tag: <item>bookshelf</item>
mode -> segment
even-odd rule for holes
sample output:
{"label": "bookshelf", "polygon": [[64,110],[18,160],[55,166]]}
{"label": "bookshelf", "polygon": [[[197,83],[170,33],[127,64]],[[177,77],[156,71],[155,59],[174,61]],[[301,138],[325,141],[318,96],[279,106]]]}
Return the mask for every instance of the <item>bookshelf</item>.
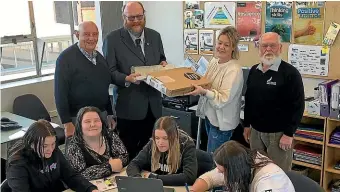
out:
{"label": "bookshelf", "polygon": [[324,144],[325,142],[324,149],[325,147],[324,162],[324,174],[323,172],[324,177],[323,181],[323,185],[322,185],[325,190],[330,191],[329,186],[330,182],[335,179],[340,179],[340,170],[334,169],[334,165],[340,160],[340,145],[332,144],[329,143],[330,138],[331,134],[336,127],[340,125],[340,120],[335,119],[327,118],[327,125],[325,131],[325,139]]}
{"label": "bookshelf", "polygon": [[312,169],[315,176],[317,177],[312,179],[316,180],[322,187],[324,169],[323,165],[324,163],[324,159],[325,133],[327,122],[327,118],[321,116],[306,114],[308,113],[304,113],[301,123],[314,125],[318,125],[322,126],[324,131],[323,132],[324,134],[323,141],[319,141],[311,139],[309,139],[297,136],[294,136],[294,146],[299,143],[317,148],[321,148],[322,150],[322,161],[321,166],[305,162],[294,160],[292,162],[293,165],[298,165],[306,167]]}

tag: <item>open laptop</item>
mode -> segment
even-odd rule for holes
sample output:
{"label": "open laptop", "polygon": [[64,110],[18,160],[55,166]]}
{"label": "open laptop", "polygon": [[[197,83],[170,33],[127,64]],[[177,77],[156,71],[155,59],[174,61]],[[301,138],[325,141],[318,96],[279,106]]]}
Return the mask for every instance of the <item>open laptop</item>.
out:
{"label": "open laptop", "polygon": [[163,187],[163,183],[162,180],[156,179],[141,178],[135,177],[120,176],[116,176],[115,178],[118,190],[118,192],[175,192],[174,188],[169,188]]}

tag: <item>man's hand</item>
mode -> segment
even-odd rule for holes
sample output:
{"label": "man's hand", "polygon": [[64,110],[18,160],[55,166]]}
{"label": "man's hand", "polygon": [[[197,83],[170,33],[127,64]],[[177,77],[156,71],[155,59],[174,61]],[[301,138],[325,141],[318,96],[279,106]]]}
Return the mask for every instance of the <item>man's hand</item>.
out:
{"label": "man's hand", "polygon": [[75,127],[72,122],[69,122],[64,124],[65,132],[65,137],[69,137],[74,135],[75,129]]}
{"label": "man's hand", "polygon": [[165,61],[163,61],[159,64],[162,65],[164,68],[168,63]]}
{"label": "man's hand", "polygon": [[93,190],[91,191],[93,192],[101,192],[97,189]]}
{"label": "man's hand", "polygon": [[195,96],[200,95],[205,95],[207,92],[208,91],[200,86],[193,84],[193,85],[195,88],[195,90],[184,95],[191,95]]}
{"label": "man's hand", "polygon": [[131,74],[127,76],[126,75],[125,81],[136,84],[140,84],[140,81],[136,80],[136,76],[137,77],[142,75],[138,73],[133,73]]}
{"label": "man's hand", "polygon": [[111,129],[115,129],[116,125],[116,121],[114,120],[113,115],[108,115],[107,118],[107,122],[110,130]]}
{"label": "man's hand", "polygon": [[286,151],[292,148],[293,137],[290,137],[283,134],[280,140],[279,146],[282,150]]}
{"label": "man's hand", "polygon": [[250,127],[244,127],[244,130],[243,135],[246,142],[249,143],[250,137],[250,131],[251,131]]}

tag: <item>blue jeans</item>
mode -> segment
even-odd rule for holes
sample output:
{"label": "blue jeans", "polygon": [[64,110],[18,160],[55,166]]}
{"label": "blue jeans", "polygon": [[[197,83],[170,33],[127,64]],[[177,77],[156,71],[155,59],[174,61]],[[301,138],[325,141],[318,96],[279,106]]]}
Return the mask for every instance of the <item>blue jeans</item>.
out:
{"label": "blue jeans", "polygon": [[205,127],[207,132],[208,138],[207,152],[212,153],[219,147],[224,143],[230,140],[232,136],[234,130],[224,131],[219,130],[219,128],[211,124],[207,117],[205,119]]}

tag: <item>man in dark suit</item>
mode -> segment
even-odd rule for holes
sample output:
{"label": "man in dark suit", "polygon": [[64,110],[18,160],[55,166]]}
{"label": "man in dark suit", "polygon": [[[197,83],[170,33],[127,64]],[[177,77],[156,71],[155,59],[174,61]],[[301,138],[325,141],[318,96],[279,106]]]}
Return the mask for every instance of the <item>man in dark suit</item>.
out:
{"label": "man in dark suit", "polygon": [[131,67],[134,66],[166,65],[166,58],[164,52],[160,34],[154,30],[145,27],[145,11],[143,5],[139,2],[129,2],[122,7],[124,27],[111,32],[105,39],[103,45],[103,53],[107,61],[114,83],[118,88],[117,92],[118,96],[116,106],[117,118],[117,127],[120,137],[124,143],[129,153],[130,160],[132,160],[148,141],[152,134],[152,129],[156,119],[161,116],[161,93],[143,82],[136,80],[136,78],[140,74],[131,73]]}

